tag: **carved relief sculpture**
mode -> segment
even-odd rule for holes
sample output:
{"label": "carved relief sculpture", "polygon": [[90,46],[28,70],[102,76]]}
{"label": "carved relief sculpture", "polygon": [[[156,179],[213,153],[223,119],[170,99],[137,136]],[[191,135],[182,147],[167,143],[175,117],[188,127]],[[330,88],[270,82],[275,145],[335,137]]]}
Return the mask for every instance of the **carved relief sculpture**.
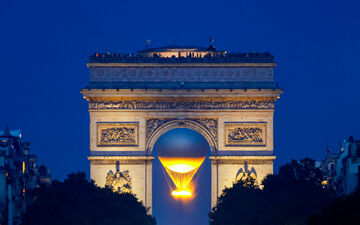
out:
{"label": "carved relief sculpture", "polygon": [[236,182],[243,182],[243,184],[249,186],[253,185],[256,187],[258,187],[257,175],[255,170],[252,166],[251,170],[248,170],[248,166],[246,162],[245,161],[244,170],[243,168],[239,169],[239,170],[236,177]]}
{"label": "carved relief sculpture", "polygon": [[156,130],[162,125],[174,119],[172,118],[151,118],[146,120],[146,138],[148,139],[154,132]]}
{"label": "carved relief sculpture", "polygon": [[97,126],[97,145],[100,146],[117,146],[121,145],[126,146],[134,146],[138,145],[138,123],[98,123]]}
{"label": "carved relief sculpture", "polygon": [[225,145],[228,146],[249,146],[247,145],[256,146],[262,146],[266,145],[265,138],[267,137],[265,136],[266,130],[266,123],[226,123],[225,126],[225,136],[226,134]]}
{"label": "carved relief sculpture", "polygon": [[193,121],[195,121],[199,123],[205,128],[209,131],[216,141],[217,141],[217,119],[193,119]]}
{"label": "carved relief sculpture", "polygon": [[232,110],[237,109],[242,110],[265,109],[274,109],[274,99],[254,100],[234,100],[212,101],[201,100],[193,101],[187,101],[159,100],[154,101],[134,100],[108,101],[96,101],[90,100],[89,105],[89,110],[181,110],[223,110]]}
{"label": "carved relief sculpture", "polygon": [[118,171],[114,174],[111,170],[107,173],[105,187],[111,188],[114,192],[117,192],[122,193],[126,192],[130,193],[132,188],[131,178],[128,170],[123,171],[123,172]]}

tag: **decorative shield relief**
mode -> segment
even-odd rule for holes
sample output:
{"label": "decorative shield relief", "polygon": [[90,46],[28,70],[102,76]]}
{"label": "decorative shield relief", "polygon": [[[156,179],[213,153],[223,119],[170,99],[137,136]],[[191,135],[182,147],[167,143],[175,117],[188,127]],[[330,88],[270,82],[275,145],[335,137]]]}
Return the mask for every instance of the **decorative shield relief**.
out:
{"label": "decorative shield relief", "polygon": [[128,123],[124,122],[125,123],[97,123],[97,145],[100,146],[137,146],[138,144],[138,126],[139,124],[135,122]]}
{"label": "decorative shield relief", "polygon": [[253,122],[255,123],[247,122],[238,122],[236,123],[225,123],[225,145],[228,146],[265,146],[266,144],[266,123],[264,122]]}

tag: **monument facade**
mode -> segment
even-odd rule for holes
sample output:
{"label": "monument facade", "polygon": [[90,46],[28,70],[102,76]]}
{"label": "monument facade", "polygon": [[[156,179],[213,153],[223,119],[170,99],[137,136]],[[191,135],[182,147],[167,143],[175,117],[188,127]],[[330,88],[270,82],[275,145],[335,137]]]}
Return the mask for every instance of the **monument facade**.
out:
{"label": "monument facade", "polygon": [[218,197],[226,186],[231,186],[235,181],[251,175],[260,184],[265,175],[273,173],[273,162],[275,158],[273,150],[273,119],[275,102],[283,91],[274,84],[274,57],[268,53],[228,53],[216,50],[212,45],[206,48],[187,46],[171,46],[160,48],[148,48],[134,55],[108,53],[102,54],[96,53],[90,57],[90,61],[87,65],[90,70],[90,79],[86,87],[80,91],[89,103],[90,123],[90,159],[91,177],[98,186],[108,186],[116,191],[128,191],[134,193],[146,207],[152,207],[152,175],[153,147],[159,137],[166,132],[175,128],[190,128],[200,133],[208,141],[211,151],[210,155],[211,165],[211,203],[213,207]]}

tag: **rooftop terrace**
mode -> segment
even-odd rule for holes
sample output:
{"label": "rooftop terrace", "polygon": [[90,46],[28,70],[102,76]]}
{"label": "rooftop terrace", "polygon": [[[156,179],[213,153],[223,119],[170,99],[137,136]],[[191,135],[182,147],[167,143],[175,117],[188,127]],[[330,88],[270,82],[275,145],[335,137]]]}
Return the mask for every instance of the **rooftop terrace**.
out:
{"label": "rooftop terrace", "polygon": [[113,53],[109,52],[105,53],[94,53],[89,58],[89,63],[274,63],[274,57],[268,52],[258,53],[260,52],[240,53],[228,53],[225,51],[220,51],[211,46],[207,48],[203,47],[189,46],[165,46],[167,47],[150,48],[139,51],[135,54]]}

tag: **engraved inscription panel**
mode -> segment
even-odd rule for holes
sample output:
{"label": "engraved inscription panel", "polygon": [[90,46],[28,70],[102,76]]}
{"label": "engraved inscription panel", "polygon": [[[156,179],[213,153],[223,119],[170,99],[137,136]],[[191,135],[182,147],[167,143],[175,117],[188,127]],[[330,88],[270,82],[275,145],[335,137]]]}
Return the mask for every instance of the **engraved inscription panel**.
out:
{"label": "engraved inscription panel", "polygon": [[266,144],[266,123],[256,123],[246,122],[244,123],[226,123],[225,126],[225,145],[228,146],[265,146]]}
{"label": "engraved inscription panel", "polygon": [[138,144],[138,123],[98,123],[97,126],[97,145],[100,146],[137,146]]}

